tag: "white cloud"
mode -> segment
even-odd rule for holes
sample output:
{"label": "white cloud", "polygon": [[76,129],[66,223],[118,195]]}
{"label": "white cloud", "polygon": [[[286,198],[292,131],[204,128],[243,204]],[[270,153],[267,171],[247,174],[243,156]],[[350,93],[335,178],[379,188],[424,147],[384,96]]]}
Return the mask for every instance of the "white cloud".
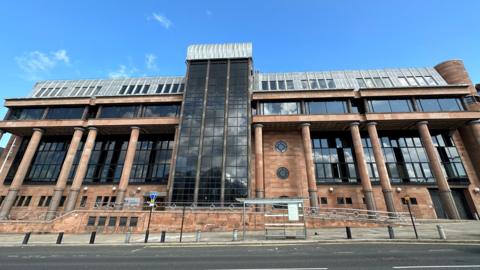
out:
{"label": "white cloud", "polygon": [[132,67],[128,67],[125,65],[120,65],[117,69],[108,73],[108,77],[113,79],[122,78],[128,78],[135,74],[138,70],[136,68]]}
{"label": "white cloud", "polygon": [[165,16],[160,14],[154,13],[152,15],[154,20],[155,20],[161,24],[164,28],[168,29],[173,25],[172,21]]}
{"label": "white cloud", "polygon": [[212,16],[213,14],[213,12],[211,10],[207,9],[206,12],[207,17],[208,16]]}
{"label": "white cloud", "polygon": [[70,59],[65,49],[62,49],[48,53],[37,51],[33,51],[25,53],[21,56],[15,58],[18,66],[27,73],[27,77],[30,79],[36,79],[41,75],[39,74],[45,73],[56,67],[60,63],[67,65],[70,63]]}
{"label": "white cloud", "polygon": [[156,59],[157,59],[156,55],[152,54],[146,54],[145,57],[145,64],[147,69],[156,71],[157,69],[158,71],[158,67],[156,63]]}

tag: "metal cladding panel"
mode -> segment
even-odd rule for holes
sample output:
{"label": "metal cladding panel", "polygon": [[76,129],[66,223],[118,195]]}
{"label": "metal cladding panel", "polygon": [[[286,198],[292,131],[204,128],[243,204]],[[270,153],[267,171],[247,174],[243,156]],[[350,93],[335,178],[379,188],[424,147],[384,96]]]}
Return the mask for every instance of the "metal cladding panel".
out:
{"label": "metal cladding panel", "polygon": [[217,59],[221,59],[244,58],[252,58],[252,43],[230,43],[228,44],[198,44],[189,46],[187,50],[187,60],[194,60]]}
{"label": "metal cladding panel", "polygon": [[[289,80],[293,81],[294,89],[297,90],[312,90],[339,89],[358,89],[361,87],[356,79],[367,78],[390,78],[392,86],[382,86],[377,88],[393,88],[404,87],[399,80],[399,77],[411,77],[426,76],[433,77],[436,83],[436,86],[447,86],[448,84],[438,73],[434,68],[427,67],[429,68],[399,68],[387,69],[365,70],[326,71],[320,72],[295,72],[273,73],[256,73],[255,75],[253,91],[269,91],[273,90],[280,91],[290,89],[271,89],[271,81],[284,81]],[[311,80],[327,80],[332,78],[334,82],[334,87],[323,88],[312,88],[310,84]],[[261,84],[266,81],[268,84],[268,89],[264,89]],[[302,86],[302,81],[307,82],[306,87]],[[407,87],[420,87],[423,85],[411,86],[411,85]]]}

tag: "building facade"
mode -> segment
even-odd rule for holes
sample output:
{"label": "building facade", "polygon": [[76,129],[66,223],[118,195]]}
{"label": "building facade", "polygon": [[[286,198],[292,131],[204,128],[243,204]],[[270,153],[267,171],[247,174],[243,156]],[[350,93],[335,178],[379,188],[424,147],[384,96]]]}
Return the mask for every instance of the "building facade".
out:
{"label": "building facade", "polygon": [[[75,219],[67,214],[94,210],[115,212],[114,226],[122,225],[122,218],[135,225],[139,222],[136,216],[153,191],[157,193],[158,212],[168,206],[208,207],[214,209],[235,208],[239,200],[247,198],[304,198],[307,208],[349,208],[396,212],[404,211],[407,195],[417,218],[468,219],[478,217],[480,203],[480,98],[461,61],[452,59],[431,68],[395,68],[391,69],[313,72],[265,73],[254,71],[251,43],[234,44],[192,45],[187,49],[186,76],[91,80],[51,81],[37,82],[29,96],[4,100],[9,112],[0,123],[1,134],[11,133],[11,137],[0,158],[0,218],[4,224],[21,220],[53,222],[66,218]],[[94,220],[95,224],[105,225],[106,221]]]}

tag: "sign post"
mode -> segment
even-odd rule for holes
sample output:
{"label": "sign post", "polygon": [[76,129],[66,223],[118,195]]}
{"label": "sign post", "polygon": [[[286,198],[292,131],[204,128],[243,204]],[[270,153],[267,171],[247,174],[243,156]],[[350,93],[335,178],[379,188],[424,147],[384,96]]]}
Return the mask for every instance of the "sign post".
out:
{"label": "sign post", "polygon": [[407,206],[411,220],[413,227],[416,238],[417,239],[419,239],[414,220],[411,210],[410,203],[410,198],[409,196],[405,196],[404,198],[405,202],[406,200]]}
{"label": "sign post", "polygon": [[155,205],[155,201],[158,194],[157,192],[150,192],[150,198],[149,205],[150,209],[149,213],[149,217],[147,225],[147,229],[145,234],[145,238],[144,242],[146,243],[148,242],[149,234],[149,230],[151,218],[152,212]]}

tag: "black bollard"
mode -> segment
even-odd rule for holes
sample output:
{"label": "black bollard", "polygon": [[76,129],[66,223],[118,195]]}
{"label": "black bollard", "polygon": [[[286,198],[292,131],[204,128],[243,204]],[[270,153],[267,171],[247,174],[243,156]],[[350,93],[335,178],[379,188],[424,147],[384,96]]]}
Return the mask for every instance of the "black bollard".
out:
{"label": "black bollard", "polygon": [[63,239],[64,232],[60,232],[57,237],[56,244],[61,244]]}
{"label": "black bollard", "polygon": [[166,235],[166,231],[162,231],[161,233],[161,237],[160,242],[163,243],[165,242]]}
{"label": "black bollard", "polygon": [[389,235],[390,240],[391,239],[395,239],[394,231],[392,226],[388,225],[387,227]]}
{"label": "black bollard", "polygon": [[350,227],[346,227],[347,240],[348,239],[352,239],[351,228]]}
{"label": "black bollard", "polygon": [[26,233],[22,242],[23,246],[24,245],[28,244],[29,239],[31,235],[31,232],[27,232],[29,233]]}
{"label": "black bollard", "polygon": [[94,244],[96,235],[96,231],[93,231],[91,234],[91,235],[90,239],[89,244]]}
{"label": "black bollard", "polygon": [[148,243],[149,235],[149,230],[147,230],[145,234],[145,236],[144,243]]}

